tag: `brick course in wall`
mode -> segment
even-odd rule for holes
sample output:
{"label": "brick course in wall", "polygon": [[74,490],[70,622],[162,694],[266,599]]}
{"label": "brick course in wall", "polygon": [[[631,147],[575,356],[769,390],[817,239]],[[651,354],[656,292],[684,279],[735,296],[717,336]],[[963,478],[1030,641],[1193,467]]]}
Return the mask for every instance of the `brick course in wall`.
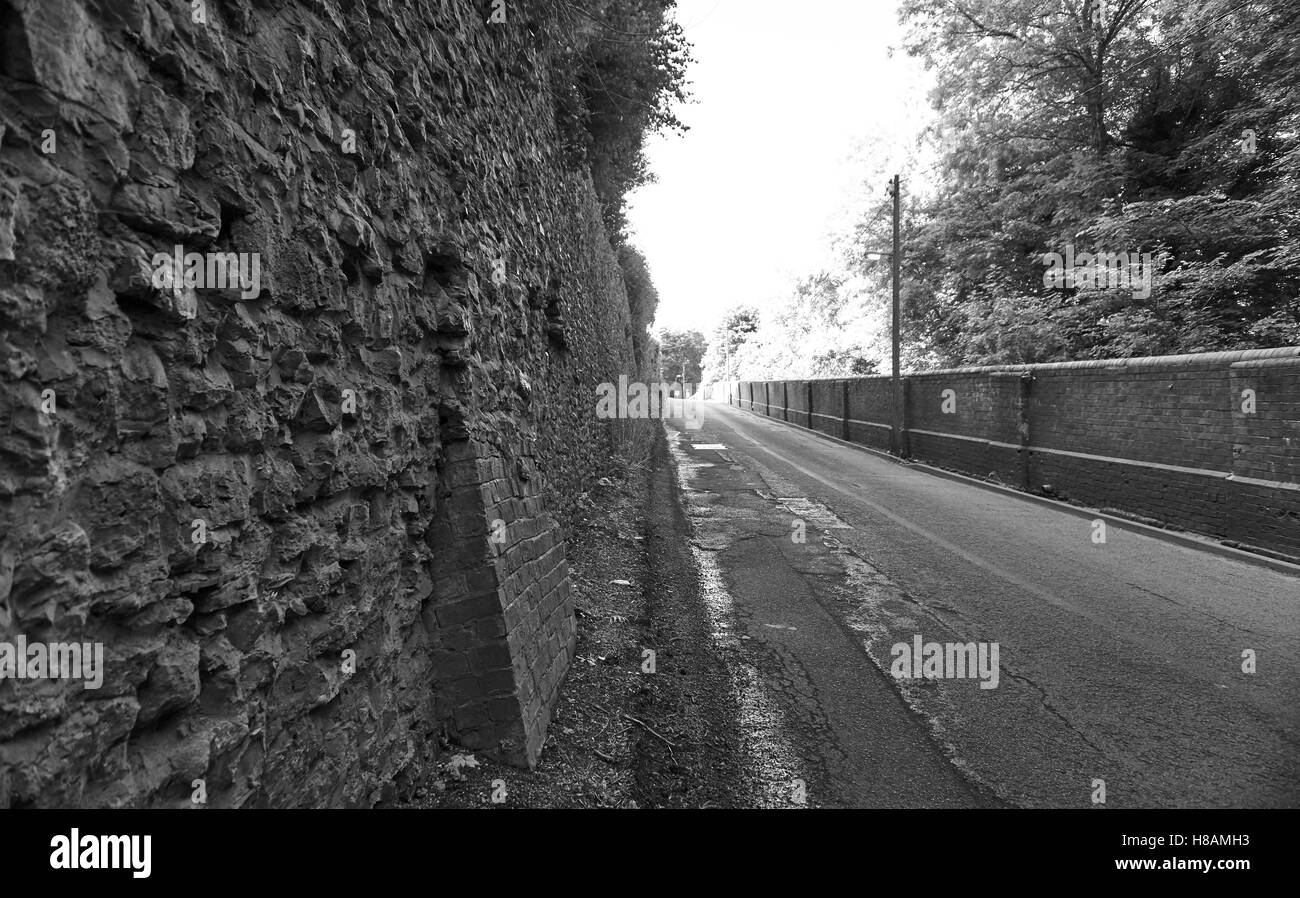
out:
{"label": "brick course in wall", "polygon": [[848,382],[841,380],[826,381],[822,380],[808,381],[810,390],[812,410],[810,414],[810,427],[830,435],[843,438],[847,436],[844,422]]}
{"label": "brick course in wall", "polygon": [[890,446],[890,424],[894,402],[889,379],[876,378],[857,378],[849,380],[847,427],[850,440],[881,450],[888,450]]}
{"label": "brick course in wall", "polygon": [[[1300,557],[1300,348],[1038,365],[968,368],[905,375],[905,442],[912,457],[1025,489],[1135,515],[1293,557]],[[790,381],[789,390],[802,397],[811,383],[814,408],[827,416],[812,418],[812,428],[884,451],[889,448],[893,404],[890,377],[868,377],[831,381]],[[783,391],[783,383],[738,383],[734,393],[743,400],[751,386]],[[794,403],[792,422],[808,426],[805,404]],[[847,413],[837,394],[847,394]]]}
{"label": "brick course in wall", "polygon": [[809,404],[810,396],[810,387],[808,381],[790,381],[784,383],[784,393],[785,403],[787,407],[786,420],[807,427],[811,427],[810,408]]}

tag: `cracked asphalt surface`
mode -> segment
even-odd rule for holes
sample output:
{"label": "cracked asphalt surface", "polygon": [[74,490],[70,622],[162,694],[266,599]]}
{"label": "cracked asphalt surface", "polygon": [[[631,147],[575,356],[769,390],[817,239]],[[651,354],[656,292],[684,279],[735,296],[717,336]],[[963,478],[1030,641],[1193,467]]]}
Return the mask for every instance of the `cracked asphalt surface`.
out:
{"label": "cracked asphalt surface", "polygon": [[[668,421],[713,647],[728,671],[752,802],[772,806],[931,807],[993,806],[1094,807],[1103,780],[1106,807],[1300,807],[1300,578],[1116,527],[1095,544],[1090,520],[1044,505],[925,473],[724,404],[706,403],[699,430]],[[922,641],[999,644],[998,686],[981,689],[979,678],[900,679],[891,675],[892,645]],[[1257,671],[1242,671],[1245,650],[1255,652]]]}

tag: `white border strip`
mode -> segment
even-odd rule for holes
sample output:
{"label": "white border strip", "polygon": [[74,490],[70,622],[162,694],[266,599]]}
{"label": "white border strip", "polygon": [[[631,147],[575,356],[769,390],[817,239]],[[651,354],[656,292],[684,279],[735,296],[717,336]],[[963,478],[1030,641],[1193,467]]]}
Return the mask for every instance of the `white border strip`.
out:
{"label": "white border strip", "polygon": [[863,421],[849,418],[848,420],[850,424],[854,424],[885,429],[892,429],[892,426],[888,424],[882,424],[875,422]]}
{"label": "white border strip", "polygon": [[916,428],[906,428],[905,433],[917,433],[929,436],[969,441],[998,447],[1018,450],[1022,447],[1018,444],[1012,444],[988,439],[948,433],[937,432]]}
{"label": "white border strip", "polygon": [[[1119,464],[1207,477],[1276,489],[1300,491],[1300,484],[1282,481],[1274,481],[1235,475],[1218,471],[1157,463],[1121,457],[1103,456],[1066,450],[1030,445],[1028,451],[1078,458],[1091,461]],[[1020,450],[1020,445],[962,435],[936,432],[910,427],[906,432],[941,438],[956,439],[1009,449]]]}

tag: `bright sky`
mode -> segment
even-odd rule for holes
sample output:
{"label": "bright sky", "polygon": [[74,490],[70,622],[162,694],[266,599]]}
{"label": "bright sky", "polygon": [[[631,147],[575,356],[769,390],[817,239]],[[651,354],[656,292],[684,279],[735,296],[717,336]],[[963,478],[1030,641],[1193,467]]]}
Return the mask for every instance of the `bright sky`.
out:
{"label": "bright sky", "polygon": [[741,303],[764,307],[779,300],[795,277],[813,272],[831,260],[830,238],[867,200],[878,201],[887,184],[860,184],[879,151],[863,147],[863,140],[909,141],[922,124],[927,80],[918,63],[900,52],[891,60],[887,48],[900,39],[894,0],[678,0],[677,16],[694,48],[690,78],[695,102],[678,110],[680,118],[692,129],[684,136],[653,136],[647,152],[658,181],[632,194],[629,211],[633,242],[646,254],[660,297],[656,327],[710,331],[728,308]]}

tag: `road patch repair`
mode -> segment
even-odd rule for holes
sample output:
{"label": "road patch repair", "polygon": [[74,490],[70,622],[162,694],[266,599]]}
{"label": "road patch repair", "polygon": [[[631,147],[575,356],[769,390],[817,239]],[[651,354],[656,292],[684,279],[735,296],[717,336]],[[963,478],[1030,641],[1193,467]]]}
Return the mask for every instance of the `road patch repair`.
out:
{"label": "road patch repair", "polygon": [[[923,717],[912,711],[889,681],[888,646],[883,666],[871,656],[865,641],[888,630],[867,621],[859,632],[836,620],[840,606],[869,581],[854,573],[867,565],[837,542],[832,533],[852,529],[822,502],[795,494],[794,485],[769,472],[755,479],[746,465],[719,466],[710,462],[707,454],[670,427],[668,431],[705,596],[714,623],[715,645],[729,667],[739,708],[742,756],[760,790],[761,805],[789,804],[795,796],[810,806],[971,806],[1000,804],[996,796],[966,776],[948,756]],[[901,751],[910,758],[905,766],[890,763]],[[797,526],[803,525],[807,544],[800,544]]]}
{"label": "road patch repair", "polygon": [[[1221,751],[1240,756],[1249,787],[1237,787],[1267,804],[1287,793],[1279,771],[1250,762],[1284,748],[1275,722],[1285,709],[1286,670],[1234,679],[1234,643],[1256,645],[1287,667],[1299,605],[1280,601],[1287,589],[1300,597],[1295,581],[1268,570],[1116,530],[1102,546],[1090,540],[1091,523],[1044,505],[918,472],[770,420],[723,407],[707,417],[695,444],[670,430],[694,549],[727,593],[736,647],[727,664],[748,673],[785,723],[784,742],[803,758],[808,800],[829,805],[906,806],[926,787],[929,800],[1034,807],[1091,806],[1093,780],[1112,783],[1108,801],[1115,806],[1168,806],[1193,792],[1207,804],[1235,799],[1207,767]],[[1192,570],[1223,587],[1170,593],[1169,570]],[[882,748],[908,760],[904,771],[873,768],[869,756]],[[731,447],[723,454],[695,448],[706,440]],[[1207,642],[1201,630],[1217,626],[1223,646]],[[935,757],[957,786],[925,766]],[[1223,634],[1225,614],[1238,618],[1237,630]],[[1240,746],[1242,726],[1259,735]]]}

